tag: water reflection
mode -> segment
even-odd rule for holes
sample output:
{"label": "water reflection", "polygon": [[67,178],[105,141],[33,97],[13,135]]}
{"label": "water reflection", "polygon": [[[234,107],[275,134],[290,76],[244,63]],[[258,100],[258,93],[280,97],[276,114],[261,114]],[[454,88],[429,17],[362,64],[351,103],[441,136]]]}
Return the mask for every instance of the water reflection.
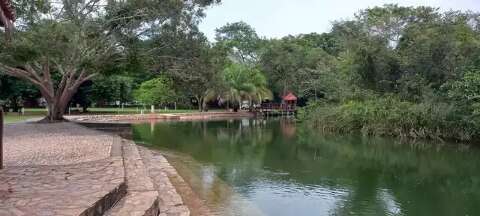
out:
{"label": "water reflection", "polygon": [[167,122],[155,124],[139,124],[134,127],[134,138],[150,146],[171,152],[168,157],[197,193],[222,215],[480,215],[480,208],[476,206],[480,201],[480,163],[477,150],[426,144],[404,144],[394,140],[377,138],[325,136],[300,126],[289,120],[269,120],[244,119],[236,120],[201,122]]}

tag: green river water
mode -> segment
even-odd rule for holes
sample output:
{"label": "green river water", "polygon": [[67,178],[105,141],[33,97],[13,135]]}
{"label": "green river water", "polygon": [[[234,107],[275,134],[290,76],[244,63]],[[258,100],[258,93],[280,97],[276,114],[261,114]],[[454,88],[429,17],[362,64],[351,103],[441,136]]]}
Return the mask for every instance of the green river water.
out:
{"label": "green river water", "polygon": [[272,216],[346,215],[434,215],[439,216],[480,215],[480,151],[472,147],[456,145],[418,143],[412,144],[403,143],[396,139],[325,135],[285,119],[262,120],[256,119],[238,119],[208,121],[140,123],[133,126],[133,139],[146,146],[163,151],[172,164],[200,197],[205,200],[215,214],[247,216],[265,215]]}

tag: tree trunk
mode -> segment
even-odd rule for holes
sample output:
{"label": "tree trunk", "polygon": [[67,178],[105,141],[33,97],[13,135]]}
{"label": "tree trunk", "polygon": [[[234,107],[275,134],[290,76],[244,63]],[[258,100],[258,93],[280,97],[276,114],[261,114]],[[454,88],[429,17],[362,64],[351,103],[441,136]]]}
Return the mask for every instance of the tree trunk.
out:
{"label": "tree trunk", "polygon": [[18,99],[17,97],[13,97],[11,100],[11,104],[12,112],[14,113],[19,112]]}
{"label": "tree trunk", "polygon": [[68,71],[64,71],[62,65],[57,65],[57,69],[62,73],[62,79],[56,88],[51,77],[49,60],[46,58],[42,65],[37,62],[35,68],[27,64],[24,69],[15,68],[4,65],[0,63],[0,70],[4,71],[9,75],[29,81],[37,87],[47,102],[48,110],[48,115],[45,120],[49,122],[56,122],[64,120],[63,116],[64,116],[67,106],[73,96],[77,91],[81,84],[95,76],[95,74],[88,75],[85,70],[79,70],[73,67],[68,67]]}
{"label": "tree trunk", "polygon": [[3,130],[4,122],[3,118],[4,112],[3,114],[3,109],[0,105],[0,169],[3,169]]}
{"label": "tree trunk", "polygon": [[204,112],[208,112],[208,108],[207,101],[204,99],[202,99],[202,111]]}
{"label": "tree trunk", "polygon": [[65,113],[65,107],[61,105],[63,104],[59,102],[54,102],[48,103],[47,101],[48,105],[48,114],[46,118],[49,122],[54,122],[63,121],[65,120],[63,117]]}
{"label": "tree trunk", "polygon": [[[10,44],[14,28],[13,21],[14,17],[10,17],[14,15],[10,14],[7,14],[7,11],[2,10],[5,8],[0,7],[0,22],[2,23],[5,30],[5,38],[8,44],[9,42]],[[8,6],[12,6],[10,5],[5,5]]]}
{"label": "tree trunk", "polygon": [[204,99],[202,97],[196,96],[198,110],[199,112],[203,112],[203,101]]}
{"label": "tree trunk", "polygon": [[[48,107],[48,114],[46,118],[49,122],[53,122],[64,121],[64,115],[66,111],[68,105],[73,96],[78,89],[78,88],[81,84],[82,83],[78,83],[70,88],[63,88],[57,89],[57,92],[53,91],[53,87],[50,92],[45,92],[47,93],[42,92],[42,96],[46,99]],[[55,95],[52,99],[51,95]]]}

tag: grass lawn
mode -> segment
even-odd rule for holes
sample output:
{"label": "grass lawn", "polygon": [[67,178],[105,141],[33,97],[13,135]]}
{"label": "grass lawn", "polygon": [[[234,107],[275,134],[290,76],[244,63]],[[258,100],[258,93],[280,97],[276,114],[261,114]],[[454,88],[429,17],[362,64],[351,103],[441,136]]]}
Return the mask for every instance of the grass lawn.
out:
{"label": "grass lawn", "polygon": [[6,115],[5,116],[5,123],[13,123],[25,121],[29,119],[36,118],[40,118],[46,116],[40,113],[36,114],[31,114],[19,115],[16,113],[10,113]]}

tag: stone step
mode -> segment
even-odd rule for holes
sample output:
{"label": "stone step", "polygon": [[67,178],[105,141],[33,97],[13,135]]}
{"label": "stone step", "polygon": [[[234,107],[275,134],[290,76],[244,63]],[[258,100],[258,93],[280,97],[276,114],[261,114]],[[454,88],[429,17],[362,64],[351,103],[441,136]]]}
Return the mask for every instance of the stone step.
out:
{"label": "stone step", "polygon": [[101,215],[107,210],[111,208],[118,200],[122,199],[126,193],[126,186],[124,180],[123,166],[120,159],[104,160],[79,164],[59,166],[12,167],[8,167],[0,172],[0,215],[4,216],[27,215],[31,216],[52,215],[66,216],[69,215],[92,216]]}
{"label": "stone step", "polygon": [[[149,175],[152,179],[155,187],[159,193],[159,200],[160,216],[187,216],[191,214],[190,210],[178,192],[175,186],[172,184],[170,176],[174,176],[177,178],[181,178],[176,171],[160,153],[154,152],[146,148],[139,146],[139,150],[142,158],[147,169]],[[195,212],[193,213],[198,213],[199,210],[202,210],[204,205],[193,205]],[[192,197],[196,195],[192,193],[185,193],[185,195]],[[210,214],[194,214],[197,215],[212,215]]]}
{"label": "stone step", "polygon": [[107,216],[157,216],[159,213],[158,203],[159,203],[158,199],[159,195],[147,172],[147,171],[138,151],[136,144],[131,141],[126,140],[122,140],[123,160],[124,164],[127,189],[127,195],[105,214]]}

